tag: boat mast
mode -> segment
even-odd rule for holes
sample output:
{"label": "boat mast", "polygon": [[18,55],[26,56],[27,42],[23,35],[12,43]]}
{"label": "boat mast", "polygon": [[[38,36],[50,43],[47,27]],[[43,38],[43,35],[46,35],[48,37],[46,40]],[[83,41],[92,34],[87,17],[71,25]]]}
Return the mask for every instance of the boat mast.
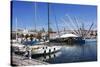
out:
{"label": "boat mast", "polygon": [[16,31],[16,40],[18,40],[17,37],[17,18],[15,19]]}
{"label": "boat mast", "polygon": [[49,14],[50,16],[49,12],[50,14],[49,9],[50,11],[49,6],[50,6],[48,2],[48,40],[50,40],[50,21]]}
{"label": "boat mast", "polygon": [[[55,16],[55,20],[57,29],[58,35],[60,38],[60,33],[57,20],[56,14]],[[55,10],[53,11],[54,13],[55,14]]]}
{"label": "boat mast", "polygon": [[35,33],[36,31],[36,25],[37,19],[36,14],[37,16],[36,7],[37,9],[36,5],[37,7],[36,3],[36,1],[34,5],[35,7],[35,15],[34,13],[35,17]]}

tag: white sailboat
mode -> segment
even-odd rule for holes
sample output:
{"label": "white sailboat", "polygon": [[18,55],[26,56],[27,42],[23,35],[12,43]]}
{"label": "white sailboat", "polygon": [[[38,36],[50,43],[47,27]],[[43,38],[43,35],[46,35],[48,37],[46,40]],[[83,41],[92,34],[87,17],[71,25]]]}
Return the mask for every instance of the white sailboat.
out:
{"label": "white sailboat", "polygon": [[25,52],[26,50],[25,45],[21,44],[21,40],[22,39],[18,38],[17,33],[17,17],[15,23],[16,21],[16,39],[15,40],[11,40],[11,45],[13,53],[14,52]]}
{"label": "white sailboat", "polygon": [[[53,53],[59,51],[61,48],[61,46],[53,46],[41,45],[37,45],[35,46],[31,46],[31,50],[32,48],[31,53],[32,54],[44,54]],[[49,41],[49,3],[48,5],[48,40],[45,42],[48,43]],[[35,4],[35,9],[36,7],[36,2]],[[41,41],[42,45],[44,42],[42,43]]]}
{"label": "white sailboat", "polygon": [[49,46],[43,45],[39,45],[37,46],[31,46],[32,49],[31,54],[49,54],[54,53],[60,50],[61,48],[61,46]]}

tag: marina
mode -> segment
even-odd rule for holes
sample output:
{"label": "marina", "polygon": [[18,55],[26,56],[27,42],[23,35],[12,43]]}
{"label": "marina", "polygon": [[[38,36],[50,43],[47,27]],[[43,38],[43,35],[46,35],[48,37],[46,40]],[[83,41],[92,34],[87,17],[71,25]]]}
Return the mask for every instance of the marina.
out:
{"label": "marina", "polygon": [[[97,61],[97,35],[96,20],[95,15],[94,17],[95,19],[92,19],[90,20],[91,17],[87,14],[85,14],[89,17],[85,17],[84,12],[84,10],[88,10],[87,11],[94,9],[96,7],[91,7],[91,8],[84,5],[76,5],[66,4],[68,5],[62,4],[50,3],[32,2],[27,2],[29,3],[22,1],[12,1],[11,4],[11,6],[16,7],[12,9],[12,11],[14,14],[11,15],[15,17],[10,21],[12,22],[11,37],[11,65],[14,66],[26,66],[35,65],[39,65],[46,64],[44,65],[51,64],[69,63],[78,62],[84,62],[93,61]],[[72,6],[75,6],[76,9],[72,9]],[[22,9],[19,5],[23,6],[24,8]],[[23,13],[20,13],[20,9],[21,11]],[[78,15],[73,13],[78,13]],[[26,13],[23,12],[28,12],[28,14]],[[80,9],[77,7],[81,7]],[[92,15],[93,13],[89,13]],[[67,8],[71,7],[70,9]],[[25,11],[22,10],[26,9],[25,10]],[[69,12],[65,12],[68,11],[69,10]],[[18,14],[15,14],[17,13],[18,11]],[[86,8],[81,8],[84,7]],[[45,13],[40,13],[43,12]],[[79,13],[82,12],[81,14]],[[85,19],[82,18],[84,17]],[[58,10],[60,11],[57,11]],[[66,11],[63,11],[64,10]],[[15,13],[14,12],[15,10]],[[95,14],[95,11],[94,13]],[[22,18],[19,18],[20,17]]]}
{"label": "marina", "polygon": [[[62,47],[60,51],[53,53],[43,55],[45,54],[32,54],[31,58],[34,59],[38,60],[42,62],[45,62],[49,64],[52,64],[65,63],[79,62],[82,61],[80,62],[91,61],[96,61],[97,59],[97,49],[96,40],[90,40],[92,41],[88,40],[90,41],[87,40],[85,44],[77,44],[69,45],[65,43],[53,43],[49,44],[52,46],[57,45],[57,46],[62,45]],[[33,65],[35,65],[33,61],[32,60]],[[38,63],[39,62],[35,63],[38,64]]]}

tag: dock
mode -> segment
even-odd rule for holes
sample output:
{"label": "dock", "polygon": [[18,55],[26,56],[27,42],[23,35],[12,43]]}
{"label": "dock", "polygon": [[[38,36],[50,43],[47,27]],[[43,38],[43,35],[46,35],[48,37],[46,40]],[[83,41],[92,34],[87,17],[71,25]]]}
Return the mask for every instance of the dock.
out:
{"label": "dock", "polygon": [[13,67],[13,65],[18,66],[26,66],[39,65],[45,65],[50,64],[43,61],[38,60],[31,58],[33,59],[29,59],[26,57],[14,54],[12,56],[11,63]]}

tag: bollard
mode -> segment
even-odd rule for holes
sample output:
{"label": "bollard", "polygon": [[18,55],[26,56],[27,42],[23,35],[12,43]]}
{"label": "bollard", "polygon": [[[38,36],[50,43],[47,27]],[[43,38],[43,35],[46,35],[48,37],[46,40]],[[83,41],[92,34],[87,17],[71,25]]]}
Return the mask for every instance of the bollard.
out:
{"label": "bollard", "polygon": [[27,49],[26,49],[28,53],[28,59],[31,59],[31,50],[30,46],[27,46]]}
{"label": "bollard", "polygon": [[31,59],[32,59],[31,56],[31,49],[29,49],[28,54],[28,58]]}

